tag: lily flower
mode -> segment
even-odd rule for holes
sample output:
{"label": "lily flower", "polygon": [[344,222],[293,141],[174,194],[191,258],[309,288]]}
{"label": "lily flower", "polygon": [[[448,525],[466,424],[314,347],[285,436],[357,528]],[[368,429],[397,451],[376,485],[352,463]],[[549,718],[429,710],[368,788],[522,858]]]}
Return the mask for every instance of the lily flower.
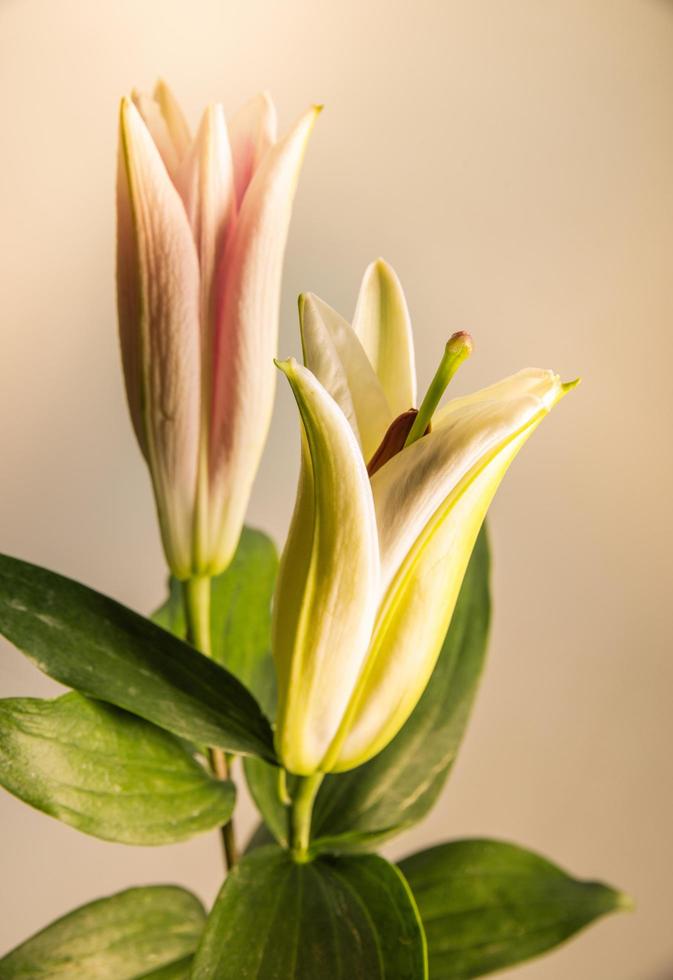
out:
{"label": "lily flower", "polygon": [[275,108],[267,96],[257,96],[227,122],[220,104],[208,105],[193,138],[179,106],[166,85],[160,82],[151,96],[135,93],[121,103],[117,193],[117,288],[120,338],[128,403],[135,433],[151,474],[164,549],[172,572],[179,578],[217,574],[227,566],[236,547],[270,421],[275,387],[273,360],[276,351],[282,263],[296,184],[304,152],[318,109],[307,110],[283,138],[277,140]]}
{"label": "lily flower", "polygon": [[569,388],[551,371],[527,369],[466,397],[454,399],[436,412],[443,389],[472,346],[467,334],[457,334],[449,341],[439,370],[419,410],[415,410],[414,356],[407,307],[396,275],[381,260],[367,270],[352,327],[321,300],[309,295],[300,301],[305,367],[292,359],[278,364],[290,383],[301,417],[302,455],[297,501],[281,564],[274,606],[273,649],[279,685],[277,749],[286,769],[302,776],[353,769],[384,749],[411,714],[429,680],[448,629],[466,568],[486,511],[510,463],[537,426]]}

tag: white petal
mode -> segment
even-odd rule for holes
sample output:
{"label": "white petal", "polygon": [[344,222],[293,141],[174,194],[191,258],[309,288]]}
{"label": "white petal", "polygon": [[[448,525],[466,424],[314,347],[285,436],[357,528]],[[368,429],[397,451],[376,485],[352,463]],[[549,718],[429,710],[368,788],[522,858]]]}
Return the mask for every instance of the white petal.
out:
{"label": "white petal", "polygon": [[393,417],[417,406],[416,375],[413,339],[409,314],[401,284],[393,269],[380,258],[368,267],[363,278],[353,321],[353,327],[365,350],[386,395]]}
{"label": "white petal", "polygon": [[377,449],[393,417],[382,388],[362,346],[350,325],[322,300],[310,293],[300,299],[300,316],[304,362],[332,396],[345,414],[360,442],[365,460],[369,460]]}
{"label": "white petal", "polygon": [[194,242],[181,199],[171,181],[155,145],[137,110],[129,100],[122,100],[118,189],[118,258],[117,269],[120,334],[128,398],[136,432],[152,476],[164,543],[170,566],[178,577],[189,574],[191,563],[191,539],[199,425],[200,380],[199,351],[199,269]]}
{"label": "white petal", "polygon": [[[340,771],[360,764],[382,749],[404,724],[423,692],[436,663],[479,528],[501,480],[513,458],[564,391],[557,377],[548,372],[538,373],[536,379],[525,373],[462,401],[451,420],[392,459],[372,479],[381,544],[385,590],[365,668],[349,716],[349,731],[334,768]],[[495,389],[502,398],[492,398]]]}
{"label": "white petal", "polygon": [[375,616],[378,592],[378,551],[375,514],[365,464],[352,430],[337,405],[308,370],[291,361],[279,365],[288,377],[299,408],[303,428],[301,472],[297,500],[288,539],[282,557],[274,604],[273,647],[279,686],[279,711],[276,740],[280,757],[288,770],[305,776],[318,770],[325,760],[361,670]]}
{"label": "white petal", "polygon": [[559,378],[551,372],[532,370],[521,372],[475,394],[448,403],[431,432],[390,460],[371,479],[377,511],[381,544],[383,581],[388,585],[423,529],[449,494],[480,467],[510,439],[548,411],[563,393]]}

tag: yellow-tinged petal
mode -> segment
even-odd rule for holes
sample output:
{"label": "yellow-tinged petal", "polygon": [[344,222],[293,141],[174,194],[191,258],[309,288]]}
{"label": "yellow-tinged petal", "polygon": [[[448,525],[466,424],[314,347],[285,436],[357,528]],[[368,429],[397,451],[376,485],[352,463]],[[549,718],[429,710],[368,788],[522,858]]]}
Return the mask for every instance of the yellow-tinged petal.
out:
{"label": "yellow-tinged petal", "polygon": [[192,140],[190,130],[181,108],[173,93],[164,80],[160,79],[155,86],[153,96],[160,109],[177,155],[179,162],[183,159],[190,147]]}
{"label": "yellow-tinged petal", "polygon": [[372,478],[380,537],[384,588],[390,583],[416,540],[448,495],[516,433],[547,413],[564,392],[558,376],[549,371],[530,369],[520,372],[474,394],[450,401],[434,418],[432,431],[386,463]]}
{"label": "yellow-tinged petal", "polygon": [[239,208],[253,176],[262,160],[277,138],[277,120],[275,106],[267,93],[260,93],[235,113],[229,123],[229,132],[234,164],[236,197]]}
{"label": "yellow-tinged petal", "polygon": [[140,114],[172,180],[177,182],[181,163],[181,156],[166,121],[159,103],[153,96],[134,90],[131,97],[134,105]]}
{"label": "yellow-tinged petal", "polygon": [[376,522],[369,480],[359,446],[343,412],[309,371],[292,360],[278,364],[289,380],[298,405],[302,424],[302,462],[297,500],[288,539],[282,556],[274,603],[273,648],[279,687],[279,711],[276,735],[277,750],[287,770],[306,776],[319,770],[349,702],[365,656],[376,611],[379,583],[379,570]]}
{"label": "yellow-tinged petal", "polygon": [[180,196],[170,179],[155,144],[135,106],[125,98],[121,107],[117,205],[118,217],[117,282],[120,335],[127,394],[135,431],[151,472],[164,545],[169,563],[176,576],[188,576],[191,565],[191,538],[199,427],[200,376],[199,354],[199,267],[193,238]]}
{"label": "yellow-tinged petal", "polygon": [[409,313],[401,284],[394,270],[382,259],[378,259],[367,268],[362,283],[353,320],[353,327],[365,350],[386,395],[393,417],[417,405],[416,376],[413,340]]}
{"label": "yellow-tinged petal", "polygon": [[249,185],[237,220],[235,233],[230,238],[218,271],[210,457],[211,510],[209,539],[218,544],[209,569],[213,574],[226,566],[235,549],[241,529],[253,481],[269,427],[275,388],[273,358],[276,354],[282,265],[295,190],[303,157],[318,111],[315,107],[304,114],[286,136],[268,151]]}
{"label": "yellow-tinged petal", "polygon": [[304,362],[340,406],[358,438],[366,461],[373,456],[393,418],[387,399],[365,352],[352,327],[324,301],[310,293],[301,297],[299,306]]}
{"label": "yellow-tinged petal", "polygon": [[372,479],[381,550],[384,592],[365,668],[342,729],[346,734],[332,768],[337,771],[353,768],[375,755],[394,737],[414,709],[434,669],[481,523],[506,470],[523,444],[565,391],[558,378],[550,372],[524,372],[466,399],[459,399],[438,428],[389,461]]}

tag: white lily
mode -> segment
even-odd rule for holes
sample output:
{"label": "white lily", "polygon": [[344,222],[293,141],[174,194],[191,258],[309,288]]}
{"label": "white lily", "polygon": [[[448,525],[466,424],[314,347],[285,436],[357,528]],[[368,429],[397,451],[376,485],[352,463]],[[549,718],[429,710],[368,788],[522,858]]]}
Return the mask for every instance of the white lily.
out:
{"label": "white lily", "polygon": [[[415,402],[414,356],[407,307],[396,275],[381,260],[367,269],[352,327],[323,302],[310,295],[300,301],[305,367],[291,360],[279,364],[294,392],[302,422],[302,457],[298,496],[277,584],[273,646],[279,684],[277,748],[285,768],[299,775],[348,770],[365,762],[390,742],[411,714],[429,680],[446,634],[476,537],[500,481],[520,448],[569,387],[550,371],[528,369],[472,395],[450,401],[433,416],[431,431],[402,448],[416,413],[395,420]],[[459,334],[447,345],[441,389],[471,348],[467,335]],[[419,422],[423,433],[439,398],[435,382],[421,408]],[[366,469],[387,431],[388,450]]]}

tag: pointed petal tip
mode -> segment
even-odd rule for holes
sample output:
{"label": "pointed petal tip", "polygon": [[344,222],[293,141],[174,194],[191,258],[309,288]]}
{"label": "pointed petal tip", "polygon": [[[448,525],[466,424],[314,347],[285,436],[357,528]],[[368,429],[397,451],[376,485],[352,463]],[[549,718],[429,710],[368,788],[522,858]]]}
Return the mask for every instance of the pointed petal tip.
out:
{"label": "pointed petal tip", "polygon": [[300,324],[300,327],[303,326],[305,315],[306,306],[313,304],[316,295],[311,292],[303,292],[298,295],[297,300]]}
{"label": "pointed petal tip", "polygon": [[298,363],[294,357],[284,359],[274,358],[273,363],[286,377],[290,378],[295,372]]}
{"label": "pointed petal tip", "polygon": [[570,381],[562,383],[561,385],[564,395],[581,384],[581,377],[578,377]]}
{"label": "pointed petal tip", "polygon": [[130,140],[130,129],[134,126],[145,126],[143,119],[133,99],[133,96],[123,96],[120,101],[120,128],[124,144],[128,144]]}
{"label": "pointed petal tip", "polygon": [[384,257],[380,256],[369,264],[365,271],[363,280],[376,276],[382,282],[391,282],[401,287],[399,278],[392,265]]}

